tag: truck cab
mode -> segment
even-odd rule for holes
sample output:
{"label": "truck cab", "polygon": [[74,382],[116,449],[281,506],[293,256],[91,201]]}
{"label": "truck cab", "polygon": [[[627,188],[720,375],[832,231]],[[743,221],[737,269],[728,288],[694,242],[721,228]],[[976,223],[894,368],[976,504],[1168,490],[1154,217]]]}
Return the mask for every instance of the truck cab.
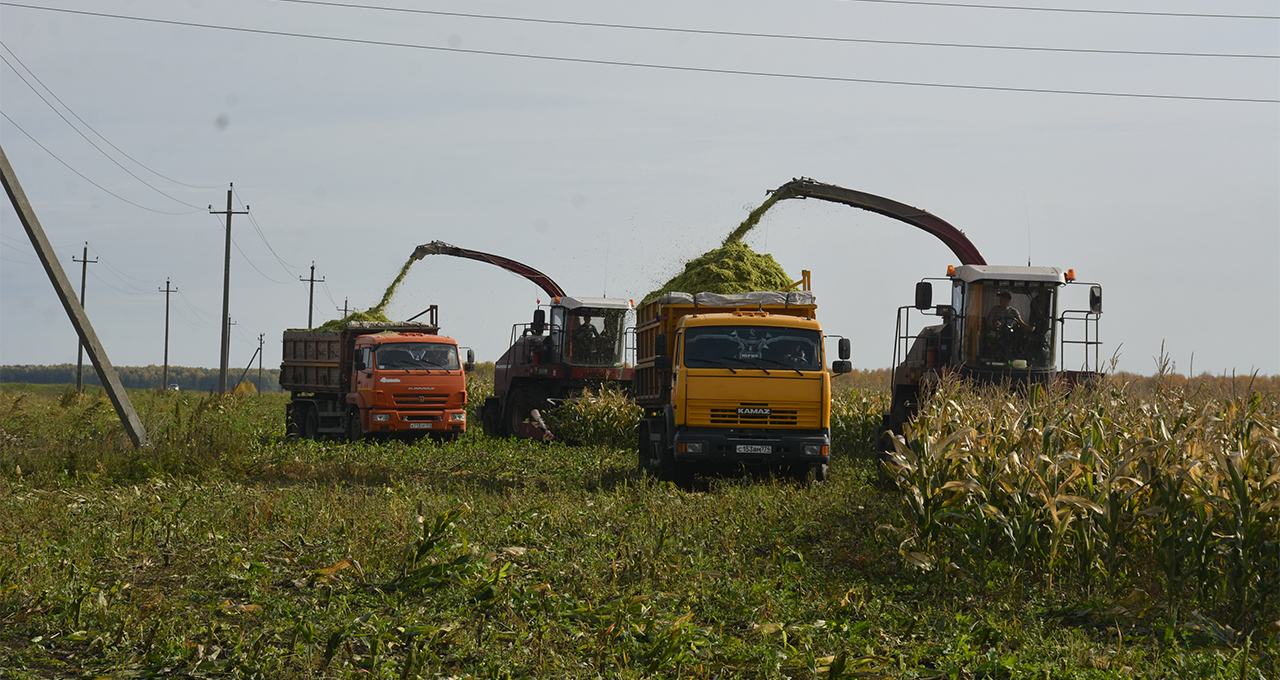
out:
{"label": "truck cab", "polygon": [[467,398],[464,366],[460,360],[458,344],[450,337],[418,333],[389,333],[356,337],[353,349],[351,391],[345,399],[358,414],[360,432],[365,434],[408,433],[432,434],[445,438],[453,438],[465,431]]}

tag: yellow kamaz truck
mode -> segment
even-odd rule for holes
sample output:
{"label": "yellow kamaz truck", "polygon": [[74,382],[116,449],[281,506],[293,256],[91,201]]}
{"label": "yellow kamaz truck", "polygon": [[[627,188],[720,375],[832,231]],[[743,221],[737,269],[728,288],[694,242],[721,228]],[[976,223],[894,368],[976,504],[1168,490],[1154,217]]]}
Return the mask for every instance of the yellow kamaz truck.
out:
{"label": "yellow kamaz truck", "polygon": [[[825,480],[830,450],[830,376],[825,366],[824,334],[816,318],[816,300],[810,291],[758,291],[731,295],[670,293],[644,304],[637,311],[637,362],[632,384],[635,400],[645,411],[639,427],[638,456],[641,471],[686,486],[695,472],[745,468],[784,474],[803,480]],[[839,339],[840,360],[832,363],[831,373],[839,374],[851,371],[848,339]]]}

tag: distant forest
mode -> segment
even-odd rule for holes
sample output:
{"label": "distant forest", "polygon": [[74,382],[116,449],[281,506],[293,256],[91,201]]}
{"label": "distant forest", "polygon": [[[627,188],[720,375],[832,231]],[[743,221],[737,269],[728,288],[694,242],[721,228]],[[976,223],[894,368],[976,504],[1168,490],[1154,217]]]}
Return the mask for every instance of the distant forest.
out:
{"label": "distant forest", "polygon": [[[39,384],[74,384],[76,369],[74,363],[53,365],[10,365],[0,366],[0,382]],[[207,368],[170,366],[168,370],[168,383],[177,385],[182,390],[209,391],[217,388],[220,370]],[[163,366],[151,365],[145,367],[116,366],[116,370],[124,387],[145,389],[162,387]],[[282,391],[278,381],[279,368],[270,369],[263,367],[261,391]],[[234,390],[244,370],[244,366],[228,368],[228,390]],[[96,372],[87,360],[83,372],[84,383],[90,385],[100,385]],[[243,377],[244,382],[251,383],[258,389],[258,368],[252,367]]]}

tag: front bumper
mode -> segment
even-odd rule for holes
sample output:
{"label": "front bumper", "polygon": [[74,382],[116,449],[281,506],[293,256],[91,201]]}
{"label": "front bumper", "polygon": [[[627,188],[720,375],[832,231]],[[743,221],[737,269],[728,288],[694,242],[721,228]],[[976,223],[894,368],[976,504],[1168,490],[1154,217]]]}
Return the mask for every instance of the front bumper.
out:
{"label": "front bumper", "polygon": [[369,412],[365,431],[372,433],[390,432],[395,433],[429,433],[464,432],[466,428],[466,413],[464,409],[448,409],[441,411],[400,411],[384,409],[374,409]]}
{"label": "front bumper", "polygon": [[805,463],[829,463],[830,439],[829,430],[762,430],[727,428],[684,428],[676,431],[674,438],[675,460],[681,462],[727,463],[753,465]]}

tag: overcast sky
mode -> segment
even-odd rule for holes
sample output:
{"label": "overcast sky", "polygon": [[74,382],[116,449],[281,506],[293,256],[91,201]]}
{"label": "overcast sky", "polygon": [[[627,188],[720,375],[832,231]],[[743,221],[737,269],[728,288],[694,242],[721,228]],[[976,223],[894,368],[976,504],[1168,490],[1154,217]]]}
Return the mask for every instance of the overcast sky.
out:
{"label": "overcast sky", "polygon": [[[1162,345],[1180,372],[1280,374],[1280,21],[1275,0],[1008,0],[1029,10],[885,0],[615,2],[400,0],[360,4],[258,0],[34,0],[0,4],[0,140],[69,277],[79,285],[83,243],[90,247],[86,308],[113,364],[162,363],[166,280],[172,280],[171,365],[218,366],[225,223],[206,208],[225,209],[228,182],[236,209],[231,277],[232,367],[245,366],[265,336],[265,366],[278,366],[281,330],[307,325],[309,265],[316,264],[315,324],[374,304],[416,245],[434,240],[501,254],[544,271],[572,295],[640,298],[725,237],[770,190],[799,175],[876,194],[930,211],[964,230],[990,263],[1065,267],[1105,287],[1104,356],[1118,352],[1120,369],[1151,374]],[[896,308],[911,303],[914,283],[957,262],[942,242],[896,221],[839,205],[796,200],[779,203],[746,240],[796,277],[810,269],[825,330],[852,338],[857,368],[889,366]],[[490,361],[506,349],[513,324],[529,320],[542,291],[519,277],[473,261],[433,255],[413,267],[388,313],[402,319],[438,304],[442,330]],[[75,334],[11,206],[0,208],[0,364],[74,363]]]}

